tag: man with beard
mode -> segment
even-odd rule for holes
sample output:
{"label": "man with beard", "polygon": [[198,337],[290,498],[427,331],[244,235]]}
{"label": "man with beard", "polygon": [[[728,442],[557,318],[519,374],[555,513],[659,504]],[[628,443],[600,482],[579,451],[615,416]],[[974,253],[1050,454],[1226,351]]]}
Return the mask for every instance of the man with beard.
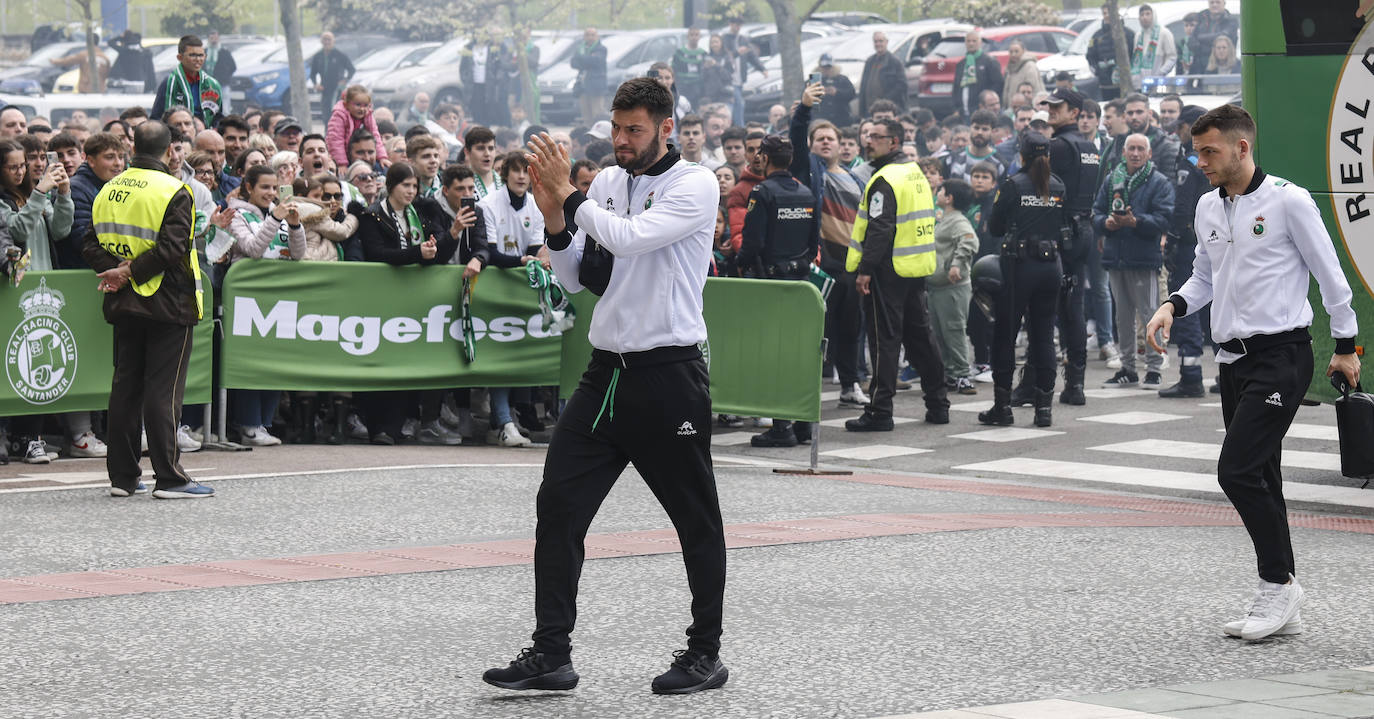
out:
{"label": "man with beard", "polygon": [[958,153],[952,153],[947,159],[945,177],[961,179],[967,182],[971,180],[970,173],[973,166],[984,161],[990,162],[997,166],[999,177],[1005,169],[997,155],[996,148],[991,144],[993,129],[997,122],[996,114],[987,110],[979,110],[972,115],[970,125],[968,146]]}
{"label": "man with beard", "polygon": [[[1197,249],[1197,236],[1195,230],[1195,216],[1198,200],[1211,189],[1206,176],[1197,166],[1198,159],[1192,143],[1191,125],[1206,112],[1202,107],[1189,106],[1180,111],[1174,128],[1182,146],[1175,185],[1176,200],[1165,249],[1164,263],[1170,292],[1177,292],[1191,274]],[[1210,313],[1203,307],[1203,311],[1174,319],[1173,339],[1179,350],[1180,382],[1158,391],[1161,398],[1202,398],[1205,394],[1201,364],[1204,343],[1210,344]]]}
{"label": "man with beard", "polygon": [[584,539],[596,512],[625,467],[632,462],[676,526],[692,596],[687,649],[676,652],[670,669],[651,682],[654,694],[684,694],[723,686],[729,674],[719,657],[725,577],[725,543],[711,455],[711,402],[707,369],[699,345],[707,339],[702,301],[719,199],[718,183],[707,168],[683,161],[667,142],[673,131],[673,96],[651,78],[635,78],[621,85],[611,105],[615,166],[600,172],[586,196],[569,184],[570,157],[545,134],[530,141],[535,200],[546,224],[546,241],[554,271],[570,293],[588,289],[602,297],[592,315],[588,338],[594,349],[589,366],[553,432],[538,497],[534,555],[536,627],[532,645],[507,666],[488,670],[482,678],[492,685],[510,689],[570,690],[580,681],[572,666],[570,636],[575,624],[577,586],[585,554]]}
{"label": "man with beard", "polygon": [[1156,169],[1167,178],[1175,178],[1179,153],[1179,141],[1177,136],[1151,124],[1151,115],[1148,98],[1144,94],[1134,93],[1125,97],[1125,118],[1130,133],[1144,135],[1149,139]]}

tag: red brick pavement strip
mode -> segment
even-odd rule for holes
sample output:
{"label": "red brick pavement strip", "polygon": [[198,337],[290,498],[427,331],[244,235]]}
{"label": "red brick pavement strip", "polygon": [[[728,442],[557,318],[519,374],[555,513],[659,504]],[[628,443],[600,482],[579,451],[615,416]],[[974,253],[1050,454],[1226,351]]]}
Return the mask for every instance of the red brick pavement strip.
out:
{"label": "red brick pavement strip", "polygon": [[[952,531],[1016,528],[1230,526],[1240,523],[1229,505],[1149,498],[1073,490],[902,475],[857,475],[837,478],[842,481],[1016,498],[1115,510],[1106,512],[908,514],[875,514],[820,517],[729,525],[724,528],[727,547],[733,549]],[[534,540],[522,539],[422,547],[402,547],[365,551],[264,559],[234,560],[114,570],[0,578],[0,605],[237,586],[246,586],[532,564]],[[673,529],[656,529],[591,535],[586,540],[587,558],[594,559],[674,553],[681,551]],[[1293,526],[1374,534],[1374,520],[1291,512]]]}

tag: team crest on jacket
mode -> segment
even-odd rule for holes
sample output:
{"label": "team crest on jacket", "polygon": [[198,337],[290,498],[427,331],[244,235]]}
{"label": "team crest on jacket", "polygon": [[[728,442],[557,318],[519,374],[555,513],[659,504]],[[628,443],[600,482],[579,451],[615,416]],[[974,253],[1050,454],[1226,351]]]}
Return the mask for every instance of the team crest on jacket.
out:
{"label": "team crest on jacket", "polygon": [[531,226],[531,219],[527,216],[523,218],[523,226],[526,230]]}
{"label": "team crest on jacket", "polygon": [[1254,218],[1254,223],[1251,229],[1253,235],[1259,237],[1263,235],[1265,231],[1265,224],[1264,226],[1265,218],[1261,215]]}
{"label": "team crest on jacket", "polygon": [[32,405],[45,405],[58,400],[69,391],[75,380],[78,356],[75,336],[59,315],[66,303],[63,292],[49,289],[43,278],[37,288],[23,294],[18,303],[26,318],[17,325],[6,346],[5,358],[8,381],[14,392]]}
{"label": "team crest on jacket", "polygon": [[611,197],[607,197],[605,206],[608,211],[614,211],[613,198]]}
{"label": "team crest on jacket", "polygon": [[655,192],[651,190],[648,194],[645,201],[644,208],[646,211],[652,206],[654,199]]}

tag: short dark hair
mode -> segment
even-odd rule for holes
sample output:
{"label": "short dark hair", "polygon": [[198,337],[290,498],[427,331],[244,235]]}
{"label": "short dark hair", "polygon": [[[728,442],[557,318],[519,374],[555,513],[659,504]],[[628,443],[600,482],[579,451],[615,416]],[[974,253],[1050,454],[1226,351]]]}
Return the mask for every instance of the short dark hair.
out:
{"label": "short dark hair", "polygon": [[1199,19],[1199,14],[1196,12],[1191,12],[1186,14],[1183,18],[1183,23],[1191,23],[1196,24]]}
{"label": "short dark hair", "polygon": [[310,133],[302,137],[300,141],[299,147],[303,149],[306,143],[313,140],[317,140],[327,145],[327,141],[325,137],[318,133]]}
{"label": "short dark hair", "polygon": [[870,104],[868,111],[868,116],[871,117],[875,115],[879,112],[891,112],[895,115],[900,111],[895,103],[886,99],[879,99]]}
{"label": "short dark hair", "polygon": [[1256,136],[1256,125],[1252,116],[1244,109],[1236,105],[1226,104],[1212,109],[1205,113],[1192,124],[1191,131],[1194,137],[1213,129],[1217,130],[1225,134],[1239,134],[1253,143]]}
{"label": "short dark hair", "polygon": [[933,112],[927,109],[922,108],[916,110],[913,114],[914,120],[918,126],[924,125],[935,120]]}
{"label": "short dark hair", "polygon": [[189,34],[181,37],[178,42],[178,54],[184,54],[188,47],[203,47],[203,42],[198,36]]}
{"label": "short dark hair", "polygon": [[192,142],[191,137],[187,135],[187,134],[176,128],[168,126],[170,133],[172,143],[181,143],[185,142],[188,143]]}
{"label": "short dark hair", "polygon": [[747,134],[743,127],[731,126],[722,132],[720,136],[720,142],[722,146],[728,141],[736,140],[743,143]]}
{"label": "short dark hair", "polygon": [[500,175],[503,182],[505,182],[508,175],[513,169],[521,169],[528,170],[529,163],[523,151],[517,150],[505,154],[502,158],[502,162]]}
{"label": "short dark hair", "polygon": [[385,178],[385,184],[388,195],[397,185],[417,176],[415,171],[412,165],[405,161],[398,161],[391,164],[386,173]]}
{"label": "short dark hair", "polygon": [[682,117],[677,126],[679,130],[688,126],[704,126],[704,119],[699,115],[693,113]]}
{"label": "short dark hair", "polygon": [[1015,122],[1013,118],[1004,114],[998,113],[994,127],[995,128],[1004,128],[1010,130],[1015,130]]}
{"label": "short dark hair", "polygon": [[173,105],[166,108],[161,118],[164,123],[168,122],[168,121],[173,114],[180,112],[187,112],[194,120],[194,115],[188,107],[184,105]]}
{"label": "short dark hair", "polygon": [[470,128],[465,134],[463,139],[465,147],[471,147],[477,145],[495,141],[495,135],[492,130],[484,126],[478,125]]}
{"label": "short dark hair", "polygon": [[102,132],[109,132],[111,128],[117,125],[119,126],[127,133],[130,129],[128,125],[125,121],[118,119],[114,119],[105,123],[102,128]]}
{"label": "short dark hair", "polygon": [[[275,180],[276,172],[267,164],[251,167],[244,173],[243,184],[245,187],[250,189],[257,185],[263,176],[272,176]],[[242,191],[246,197],[247,190]]]}
{"label": "short dark hair", "polygon": [[585,144],[584,153],[588,159],[592,159],[601,164],[600,159],[609,155],[613,157],[614,149],[612,143],[608,140],[598,138]]}
{"label": "short dark hair", "polygon": [[459,109],[456,105],[449,103],[439,103],[432,113],[436,119],[448,114],[457,114],[461,115]]}
{"label": "short dark hair", "polygon": [[225,129],[234,129],[239,130],[246,134],[251,134],[250,128],[244,118],[238,115],[229,115],[224,117],[219,121],[218,126],[219,131],[222,134]]}
{"label": "short dark hair", "polygon": [[384,135],[395,135],[400,133],[395,123],[384,118],[375,122],[379,134]]}
{"label": "short dark hair", "polygon": [[885,130],[894,140],[900,146],[903,141],[905,129],[897,119],[893,118],[875,122],[875,125],[882,126]]}
{"label": "short dark hair", "polygon": [[471,168],[465,165],[459,164],[451,164],[444,168],[441,174],[441,187],[447,187],[454,182],[469,178],[475,177],[475,174]]}
{"label": "short dark hair", "polygon": [[570,173],[569,182],[574,184],[580,171],[584,169],[589,169],[595,172],[599,172],[600,168],[598,164],[588,159],[582,159],[577,161],[570,167]]}
{"label": "short dark hair", "polygon": [[86,141],[84,147],[84,153],[88,156],[97,156],[111,149],[113,149],[122,153],[124,150],[124,141],[118,136],[108,132],[99,132],[91,135]]}
{"label": "short dark hair", "polygon": [[352,132],[348,140],[348,149],[359,143],[366,141],[376,141],[376,137],[368,130],[364,127],[360,127]]}
{"label": "short dark hair", "polygon": [[943,182],[940,189],[951,199],[953,209],[962,213],[971,207],[974,194],[971,185],[962,179],[954,178]]}
{"label": "short dark hair", "polygon": [[853,125],[840,128],[840,139],[846,139],[857,140],[859,137],[859,128]]}
{"label": "short dark hair", "polygon": [[970,127],[974,125],[982,125],[991,128],[996,126],[997,120],[997,114],[988,110],[977,110],[971,116],[969,122]]}
{"label": "short dark hair", "polygon": [[789,139],[775,134],[771,134],[765,137],[760,147],[760,151],[770,166],[784,169],[789,167],[793,156],[793,146]]}
{"label": "short dark hair", "polygon": [[142,118],[148,118],[148,113],[142,106],[135,106],[126,109],[120,113],[119,118],[121,120],[127,121],[131,119]]}
{"label": "short dark hair", "polygon": [[659,123],[673,115],[674,99],[671,93],[654,79],[645,77],[628,79],[618,88],[611,104],[611,111],[627,111],[644,108],[653,120]]}
{"label": "short dark hair", "polygon": [[417,124],[409,127],[402,137],[408,142],[413,138],[417,136],[431,134],[425,126]]}
{"label": "short dark hair", "polygon": [[531,124],[521,133],[521,137],[522,145],[528,145],[531,138],[538,136],[544,133],[548,133],[549,129],[543,125]]}
{"label": "short dark hair", "polygon": [[172,135],[169,127],[156,120],[150,120],[134,128],[134,154],[157,158],[161,158],[166,152],[172,141]]}
{"label": "short dark hair", "polygon": [[1117,98],[1106,102],[1103,109],[1112,109],[1118,114],[1124,114],[1125,100],[1121,98]]}
{"label": "short dark hair", "polygon": [[760,140],[767,136],[767,132],[760,128],[751,128],[746,133],[746,142],[752,140],[756,139]]}
{"label": "short dark hair", "polygon": [[1102,113],[1101,108],[1097,101],[1088,98],[1084,98],[1083,105],[1081,112],[1081,115],[1090,115],[1100,117]]}
{"label": "short dark hair", "polygon": [[1149,102],[1148,97],[1140,93],[1130,93],[1123,98],[1123,106],[1134,103],[1144,103],[1148,106]]}
{"label": "short dark hair", "polygon": [[985,160],[974,164],[969,172],[970,177],[976,173],[990,175],[995,181],[999,173],[997,166],[991,162]]}
{"label": "short dark hair", "polygon": [[503,148],[509,145],[518,139],[517,133],[512,129],[500,127],[495,132],[495,142],[499,148]]}
{"label": "short dark hair", "polygon": [[49,140],[47,150],[54,151],[73,147],[80,148],[81,144],[75,134],[64,131],[55,135]]}

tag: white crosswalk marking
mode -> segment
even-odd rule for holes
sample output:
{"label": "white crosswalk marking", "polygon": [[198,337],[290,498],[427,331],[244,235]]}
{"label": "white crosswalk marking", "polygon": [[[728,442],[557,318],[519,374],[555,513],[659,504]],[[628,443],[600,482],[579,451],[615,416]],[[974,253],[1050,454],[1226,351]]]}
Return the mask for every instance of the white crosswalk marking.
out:
{"label": "white crosswalk marking", "polygon": [[990,400],[955,403],[951,404],[950,411],[967,412],[981,412],[992,406]]}
{"label": "white crosswalk marking", "polygon": [[849,459],[869,461],[907,455],[928,453],[934,450],[926,449],[877,444],[858,447],[826,451],[819,453],[825,456]]}
{"label": "white crosswalk marking", "polygon": [[838,401],[842,392],[836,389],[835,391],[825,392],[821,392],[820,398],[822,402],[827,402]]}
{"label": "white crosswalk marking", "polygon": [[1140,411],[1129,411],[1125,412],[1077,418],[1082,421],[1110,424],[1129,425],[1139,425],[1185,419],[1189,419],[1191,416],[1163,413]]}
{"label": "white crosswalk marking", "polygon": [[954,438],[993,442],[1009,442],[1046,437],[1065,434],[1064,432],[1014,427],[1001,427],[986,430],[950,435]]}
{"label": "white crosswalk marking", "polygon": [[[1299,423],[1292,423],[1285,438],[1335,441],[1339,440],[1338,428],[1334,426],[1319,425]],[[1225,433],[1225,428],[1215,430],[1220,433]]]}
{"label": "white crosswalk marking", "polygon": [[711,439],[712,446],[732,446],[749,444],[752,435],[749,432],[737,431],[735,432],[713,433]]}
{"label": "white crosswalk marking", "polygon": [[1148,396],[1140,390],[1132,388],[1124,389],[1104,389],[1090,389],[1084,390],[1084,396],[1097,399],[1116,399]]}
{"label": "white crosswalk marking", "polygon": [[[1092,451],[1113,452],[1167,458],[1180,458],[1204,460],[1216,463],[1222,446],[1196,442],[1154,439],[1144,439],[1117,443],[1087,448]],[[1340,471],[1340,458],[1338,454],[1284,449],[1281,454],[1281,465],[1285,467]]]}

